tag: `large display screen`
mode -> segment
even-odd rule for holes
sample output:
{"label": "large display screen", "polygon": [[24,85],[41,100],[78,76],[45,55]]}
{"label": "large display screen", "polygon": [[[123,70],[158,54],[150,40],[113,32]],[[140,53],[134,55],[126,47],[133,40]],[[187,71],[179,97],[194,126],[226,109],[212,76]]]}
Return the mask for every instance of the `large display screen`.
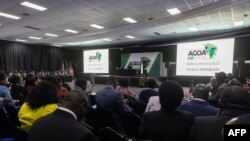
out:
{"label": "large display screen", "polygon": [[212,40],[195,42],[183,43],[177,44],[177,48],[176,75],[197,76],[214,76],[216,72],[220,72],[223,71],[226,73],[232,73],[233,65],[234,43],[234,39],[232,38],[233,39],[228,39]]}
{"label": "large display screen", "polygon": [[84,65],[84,73],[109,73],[109,50],[107,49],[102,49],[100,50],[88,50],[84,51],[83,59]]}

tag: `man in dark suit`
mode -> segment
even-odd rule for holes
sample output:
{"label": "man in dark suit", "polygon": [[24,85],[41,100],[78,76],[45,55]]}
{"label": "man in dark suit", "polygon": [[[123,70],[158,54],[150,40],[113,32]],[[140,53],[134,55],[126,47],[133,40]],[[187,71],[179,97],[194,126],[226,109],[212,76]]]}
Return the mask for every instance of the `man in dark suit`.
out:
{"label": "man in dark suit", "polygon": [[86,106],[88,103],[87,97],[79,90],[71,90],[67,96],[66,94],[64,98],[62,101],[62,107],[59,107],[56,111],[49,115],[43,117],[37,120],[33,125],[31,129],[28,137],[28,141],[97,141],[96,137],[93,134],[88,128],[88,127],[84,125],[79,122],[84,116],[86,112]]}
{"label": "man in dark suit", "polygon": [[187,101],[183,101],[183,102],[179,108],[178,109],[182,111],[187,111],[191,113],[196,117],[197,116],[214,116],[218,113],[218,109],[212,106],[211,107],[207,101],[209,93],[209,91],[208,87],[204,84],[197,84],[193,92],[193,98]]}
{"label": "man in dark suit", "polygon": [[117,91],[116,92],[117,81],[116,77],[112,76],[111,76],[107,79],[106,84],[106,85],[103,90],[97,92],[96,95],[96,100],[97,106],[103,107],[106,108],[111,111],[114,117],[114,119],[116,123],[117,129],[118,131],[122,131],[121,119],[120,116],[124,113],[128,111],[124,101],[123,95]]}
{"label": "man in dark suit", "polygon": [[153,79],[149,79],[146,83],[146,84],[148,88],[149,89],[142,90],[139,95],[139,100],[146,104],[148,103],[150,97],[153,96],[158,96],[158,92],[153,89],[156,87],[156,81]]}
{"label": "man in dark suit", "polygon": [[167,81],[163,83],[159,89],[159,98],[161,106],[161,110],[159,111],[148,112],[144,113],[143,119],[142,119],[140,127],[140,134],[141,138],[146,139],[148,139],[154,141],[183,141],[188,140],[193,121],[193,116],[189,113],[175,110],[181,103],[184,97],[183,90],[180,84],[174,81]]}
{"label": "man in dark suit", "polygon": [[220,109],[219,114],[218,116],[202,117],[197,117],[194,122],[194,125],[192,131],[191,137],[190,141],[220,141],[222,140],[221,136],[222,132],[222,129],[225,123],[231,119],[237,116],[242,115],[249,113],[250,108],[249,97],[250,96],[248,92],[243,87],[237,86],[231,86],[222,91],[221,95],[220,96]]}

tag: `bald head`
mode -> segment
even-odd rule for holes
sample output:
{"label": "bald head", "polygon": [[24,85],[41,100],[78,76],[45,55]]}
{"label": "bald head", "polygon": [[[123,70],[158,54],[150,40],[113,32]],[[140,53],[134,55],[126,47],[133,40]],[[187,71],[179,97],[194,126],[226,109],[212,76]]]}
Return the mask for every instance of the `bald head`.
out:
{"label": "bald head", "polygon": [[86,95],[83,91],[79,90],[72,90],[66,95],[65,95],[62,101],[62,107],[64,107],[72,111],[76,114],[78,119],[80,120],[84,115],[86,113],[86,109],[85,111],[87,104],[88,106],[88,99]]}

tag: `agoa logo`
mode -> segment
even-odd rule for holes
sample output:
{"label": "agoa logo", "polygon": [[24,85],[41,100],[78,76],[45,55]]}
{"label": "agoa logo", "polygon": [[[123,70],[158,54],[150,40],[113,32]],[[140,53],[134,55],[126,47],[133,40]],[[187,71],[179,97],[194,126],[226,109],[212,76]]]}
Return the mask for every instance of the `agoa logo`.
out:
{"label": "agoa logo", "polygon": [[96,61],[100,62],[102,55],[100,52],[96,52],[96,55],[94,56],[89,56],[89,62],[91,62],[95,60],[98,60]]}
{"label": "agoa logo", "polygon": [[217,46],[216,46],[213,44],[207,43],[209,44],[205,44],[204,47],[204,49],[197,49],[189,50],[188,54],[188,58],[189,60],[198,59],[213,59],[216,55],[217,50]]}
{"label": "agoa logo", "polygon": [[209,54],[210,59],[214,58],[214,57],[216,54],[217,50],[217,46],[216,46],[213,44],[207,43],[209,44],[206,44],[204,45],[206,50]]}

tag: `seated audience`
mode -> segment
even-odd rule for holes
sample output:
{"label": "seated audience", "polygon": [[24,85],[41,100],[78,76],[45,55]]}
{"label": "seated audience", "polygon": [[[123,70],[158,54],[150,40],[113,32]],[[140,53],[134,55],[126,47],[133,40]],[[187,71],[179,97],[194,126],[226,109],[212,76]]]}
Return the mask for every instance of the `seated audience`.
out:
{"label": "seated audience", "polygon": [[34,89],[36,82],[35,78],[34,78],[33,74],[28,74],[28,76],[25,81],[25,88],[27,96],[28,98],[31,94],[33,89]]}
{"label": "seated audience", "polygon": [[35,121],[39,118],[46,115],[51,113],[55,110],[57,109],[58,97],[56,88],[53,83],[52,83],[48,81],[41,81],[34,89],[32,92],[32,93],[25,103],[22,105],[19,111],[18,116],[20,122],[22,126],[21,127],[24,131],[29,132],[30,128]]}
{"label": "seated audience", "polygon": [[153,89],[157,86],[155,85],[157,85],[155,80],[154,79],[149,79],[146,83],[146,87],[147,85],[148,89],[142,90],[139,95],[139,100],[145,103],[146,105],[148,102],[150,97],[153,96],[158,96],[158,92]]}
{"label": "seated audience", "polygon": [[215,89],[214,91],[208,99],[208,101],[212,106],[219,107],[219,100],[221,92],[228,86],[226,82],[227,77],[225,72],[221,72],[217,73],[215,77],[216,77],[217,87],[216,91]]}
{"label": "seated audience", "polygon": [[158,111],[161,109],[161,105],[159,100],[159,96],[151,96],[148,103],[147,104],[145,111],[145,112]]}
{"label": "seated audience", "polygon": [[25,88],[22,86],[21,85],[21,78],[20,80],[19,76],[15,75],[12,75],[10,79],[10,89],[11,95],[13,99],[18,100],[17,106],[18,105],[22,105],[24,102],[27,96]]}
{"label": "seated audience", "polygon": [[209,90],[209,91],[211,94],[215,93],[218,88],[217,82],[216,81],[216,77],[214,76],[212,77],[211,77],[208,84]]}
{"label": "seated audience", "polygon": [[97,139],[94,135],[88,128],[88,127],[83,124],[77,121],[79,121],[85,116],[87,108],[86,105],[88,105],[88,101],[87,97],[83,94],[83,91],[77,90],[71,90],[67,96],[66,94],[64,98],[62,101],[62,107],[60,107],[55,111],[53,113],[43,117],[37,120],[33,125],[31,129],[28,137],[28,141],[97,141]]}
{"label": "seated audience", "polygon": [[77,90],[81,90],[85,92],[87,87],[87,81],[83,78],[79,78],[81,79],[77,79],[75,82],[75,84],[74,89]]}
{"label": "seated audience", "polygon": [[124,95],[124,97],[135,97],[135,95],[129,91],[128,86],[129,88],[129,80],[127,78],[123,78],[119,80],[118,85],[116,89],[116,90]]}
{"label": "seated audience", "polygon": [[178,109],[182,111],[187,111],[193,114],[193,116],[214,116],[218,113],[218,109],[209,105],[209,103],[207,101],[209,93],[209,91],[208,87],[204,84],[197,84],[194,89],[193,94],[193,98],[187,101],[183,101],[183,103],[179,107]]}
{"label": "seated audience", "polygon": [[237,116],[248,114],[250,109],[250,105],[249,100],[250,96],[248,92],[243,87],[237,86],[231,86],[222,91],[221,95],[220,96],[220,108],[219,115],[217,116],[201,117],[197,117],[194,122],[194,125],[192,131],[191,141],[220,141],[221,139],[221,131],[225,123],[231,119]]}
{"label": "seated audience", "polygon": [[97,106],[103,107],[106,108],[112,112],[116,123],[117,129],[118,131],[122,131],[121,117],[120,116],[124,113],[128,111],[124,101],[123,95],[117,91],[116,92],[117,81],[116,77],[112,76],[111,75],[108,79],[107,77],[106,85],[103,90],[97,92],[96,95],[96,100]]}
{"label": "seated audience", "polygon": [[9,90],[8,87],[7,88],[5,84],[6,80],[6,75],[4,73],[0,72],[0,108],[3,107],[4,107],[9,104],[13,106],[15,105],[14,101],[13,100]]}
{"label": "seated audience", "polygon": [[183,90],[180,84],[174,81],[166,81],[160,86],[159,90],[159,94],[160,102],[162,106],[160,110],[161,111],[157,111],[149,112],[145,113],[142,119],[140,127],[140,136],[144,139],[148,139],[154,141],[167,141],[165,140],[183,141],[188,140],[189,135],[193,122],[193,117],[190,113],[186,112],[178,111],[176,109],[181,103],[183,99],[184,95]]}

